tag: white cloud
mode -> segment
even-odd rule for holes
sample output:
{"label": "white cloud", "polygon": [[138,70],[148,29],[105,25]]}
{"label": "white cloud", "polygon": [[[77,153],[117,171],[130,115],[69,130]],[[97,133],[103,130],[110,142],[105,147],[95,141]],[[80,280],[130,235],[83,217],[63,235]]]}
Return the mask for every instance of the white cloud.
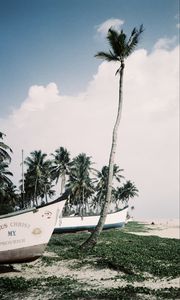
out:
{"label": "white cloud", "polygon": [[156,43],[154,46],[154,49],[168,49],[166,50],[170,49],[176,45],[177,41],[177,36],[175,36],[171,38],[160,38]]}
{"label": "white cloud", "polygon": [[[179,47],[170,50],[157,47],[149,55],[145,49],[139,49],[130,56],[126,63],[124,82],[124,100],[122,118],[118,137],[119,139],[116,157],[116,163],[125,169],[126,178],[134,181],[140,191],[140,197],[135,202],[135,211],[138,216],[145,217],[149,216],[174,217],[178,210],[178,129],[178,102],[179,80],[178,59]],[[58,146],[64,146],[71,152],[72,157],[82,152],[92,156],[92,160],[98,164],[94,167],[99,168],[107,163],[110,149],[112,128],[116,114],[118,94],[118,76],[114,76],[118,65],[112,63],[102,62],[99,67],[97,72],[85,91],[77,96],[62,96],[54,82],[46,86],[34,86],[30,88],[27,98],[22,104],[20,108],[15,110],[6,120],[0,120],[0,128],[7,136],[6,141],[14,150],[12,169],[17,181],[20,177],[21,148],[23,148],[27,157],[31,151],[41,149],[48,154],[53,152]]]}
{"label": "white cloud", "polygon": [[176,24],[176,26],[179,30],[180,28],[180,23]]}
{"label": "white cloud", "polygon": [[107,33],[109,29],[109,28],[113,27],[114,29],[119,30],[120,28],[124,23],[124,21],[120,19],[110,18],[112,19],[109,19],[97,26],[96,25],[97,33],[104,37]]}

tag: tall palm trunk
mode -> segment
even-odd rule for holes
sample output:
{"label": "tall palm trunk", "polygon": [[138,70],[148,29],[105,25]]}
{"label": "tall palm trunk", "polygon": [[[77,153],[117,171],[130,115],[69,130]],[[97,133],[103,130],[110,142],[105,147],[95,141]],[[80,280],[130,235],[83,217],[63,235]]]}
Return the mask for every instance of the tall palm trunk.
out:
{"label": "tall palm trunk", "polygon": [[66,180],[65,175],[65,174],[63,171],[61,178],[61,196],[63,193],[64,189]]}
{"label": "tall palm trunk", "polygon": [[37,179],[36,177],[35,186],[34,194],[34,198],[36,205],[37,206],[38,206],[37,195]]}
{"label": "tall palm trunk", "polygon": [[45,183],[45,202],[48,203],[47,190],[47,185]]}
{"label": "tall palm trunk", "polygon": [[115,124],[113,129],[112,140],[111,153],[110,151],[109,164],[108,182],[107,195],[106,193],[105,203],[103,206],[100,217],[99,221],[94,231],[84,244],[80,245],[82,249],[91,247],[97,243],[97,240],[103,228],[105,222],[109,207],[111,199],[112,191],[113,171],[114,164],[117,145],[117,140],[118,130],[120,122],[122,109],[123,95],[122,90],[123,82],[124,66],[125,68],[124,62],[125,61],[121,60],[120,70],[119,87],[119,97],[118,110],[116,119]]}
{"label": "tall palm trunk", "polygon": [[[103,193],[102,188],[101,190],[98,203],[99,203],[101,209],[102,205],[102,201],[103,203],[102,198]],[[99,210],[100,212],[100,209]]]}
{"label": "tall palm trunk", "polygon": [[84,215],[84,186],[82,189],[82,199],[80,213],[82,219]]}

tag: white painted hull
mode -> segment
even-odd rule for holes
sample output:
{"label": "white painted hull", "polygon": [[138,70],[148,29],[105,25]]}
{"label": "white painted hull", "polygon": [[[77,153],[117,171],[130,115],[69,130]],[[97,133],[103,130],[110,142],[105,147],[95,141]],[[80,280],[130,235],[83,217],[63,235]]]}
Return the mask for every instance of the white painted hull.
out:
{"label": "white painted hull", "polygon": [[[99,215],[95,216],[86,216],[84,217],[74,216],[59,218],[57,221],[54,231],[54,233],[67,233],[81,231],[87,230],[90,231],[94,230],[99,220]],[[126,207],[123,209],[113,213],[109,213],[107,216],[103,229],[119,228],[124,226],[126,219],[128,207]]]}
{"label": "white painted hull", "polygon": [[65,201],[64,199],[63,201],[57,202],[40,207],[22,211],[11,214],[0,216],[0,264],[32,261],[36,259],[41,256],[51,236],[58,218],[59,214],[61,214]]}

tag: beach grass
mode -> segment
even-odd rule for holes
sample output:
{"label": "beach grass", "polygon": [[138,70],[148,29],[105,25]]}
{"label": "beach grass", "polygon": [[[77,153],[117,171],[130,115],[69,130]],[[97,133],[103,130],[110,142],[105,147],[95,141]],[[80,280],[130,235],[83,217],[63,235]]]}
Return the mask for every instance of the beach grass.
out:
{"label": "beach grass", "polygon": [[[72,269],[80,270],[86,266],[91,267],[95,270],[99,270],[103,269],[116,271],[116,275],[111,278],[112,281],[117,283],[115,287],[97,286],[92,287],[89,282],[81,281],[71,276],[49,276],[48,275],[37,278],[23,278],[23,269],[20,276],[0,277],[0,299],[7,299],[24,299],[102,299],[180,299],[180,291],[178,287],[173,287],[169,286],[161,288],[161,285],[157,288],[144,286],[144,282],[149,280],[158,281],[168,281],[176,279],[180,276],[180,267],[179,263],[180,243],[178,239],[169,239],[152,236],[139,236],[127,232],[132,230],[132,223],[128,223],[125,229],[104,231],[101,235],[98,244],[91,250],[87,252],[81,252],[79,247],[87,238],[90,233],[85,233],[53,235],[47,248],[48,253],[52,253],[52,255],[45,255],[40,259],[40,263],[45,267],[55,266],[59,261],[63,262],[73,261]],[[146,225],[135,223],[133,229],[137,231]],[[33,268],[33,265],[25,264],[23,268]],[[101,278],[102,282],[105,282],[105,278]],[[119,283],[126,282],[124,286]]]}
{"label": "beach grass", "polygon": [[[162,238],[153,236],[138,236],[128,233],[128,227],[123,230],[111,230],[102,232],[100,239],[96,247],[88,252],[83,252],[79,250],[80,244],[85,241],[88,235],[87,233],[58,235],[53,235],[47,249],[56,253],[60,259],[80,259],[79,266],[87,263],[95,265],[98,267],[105,267],[120,271],[121,271],[126,275],[137,276],[137,273],[144,272],[160,277],[168,277],[175,278],[180,275],[179,262],[180,244],[179,240],[175,239]],[[53,258],[49,257],[42,259],[52,261],[58,257]],[[129,225],[129,229],[131,230],[131,225]]]}
{"label": "beach grass", "polygon": [[129,284],[124,287],[114,288],[94,289],[88,290],[84,289],[84,286],[78,283],[73,280],[68,278],[64,279],[53,276],[39,280],[29,279],[28,281],[21,277],[17,279],[15,278],[11,278],[8,280],[4,278],[0,280],[0,286],[1,290],[0,293],[1,299],[5,300],[12,299],[16,300],[35,299],[39,300],[42,299],[64,300],[75,299],[83,300],[84,299],[115,299],[119,300],[148,299],[179,299],[179,288],[171,288],[159,289],[157,290],[144,287],[135,287],[131,284]]}

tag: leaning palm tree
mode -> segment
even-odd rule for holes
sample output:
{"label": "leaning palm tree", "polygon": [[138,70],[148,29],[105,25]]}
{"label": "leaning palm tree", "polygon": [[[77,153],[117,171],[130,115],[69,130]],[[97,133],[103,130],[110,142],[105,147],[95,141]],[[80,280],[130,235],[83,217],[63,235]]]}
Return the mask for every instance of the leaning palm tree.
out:
{"label": "leaning palm tree", "polygon": [[129,56],[135,49],[139,41],[140,36],[144,30],[142,24],[139,29],[135,28],[132,31],[129,40],[123,30],[119,32],[111,28],[109,30],[107,35],[107,39],[110,45],[111,49],[107,52],[98,52],[95,56],[99,58],[103,59],[109,62],[119,62],[119,67],[116,72],[116,74],[119,74],[119,98],[117,115],[113,130],[112,137],[112,141],[111,150],[109,158],[109,169],[107,189],[106,198],[102,209],[101,214],[99,221],[95,230],[86,242],[82,246],[82,248],[90,247],[96,244],[99,236],[103,228],[105,222],[111,199],[112,189],[113,171],[117,142],[118,129],[121,117],[123,96],[122,94],[123,82],[123,78],[125,65],[125,61]]}

